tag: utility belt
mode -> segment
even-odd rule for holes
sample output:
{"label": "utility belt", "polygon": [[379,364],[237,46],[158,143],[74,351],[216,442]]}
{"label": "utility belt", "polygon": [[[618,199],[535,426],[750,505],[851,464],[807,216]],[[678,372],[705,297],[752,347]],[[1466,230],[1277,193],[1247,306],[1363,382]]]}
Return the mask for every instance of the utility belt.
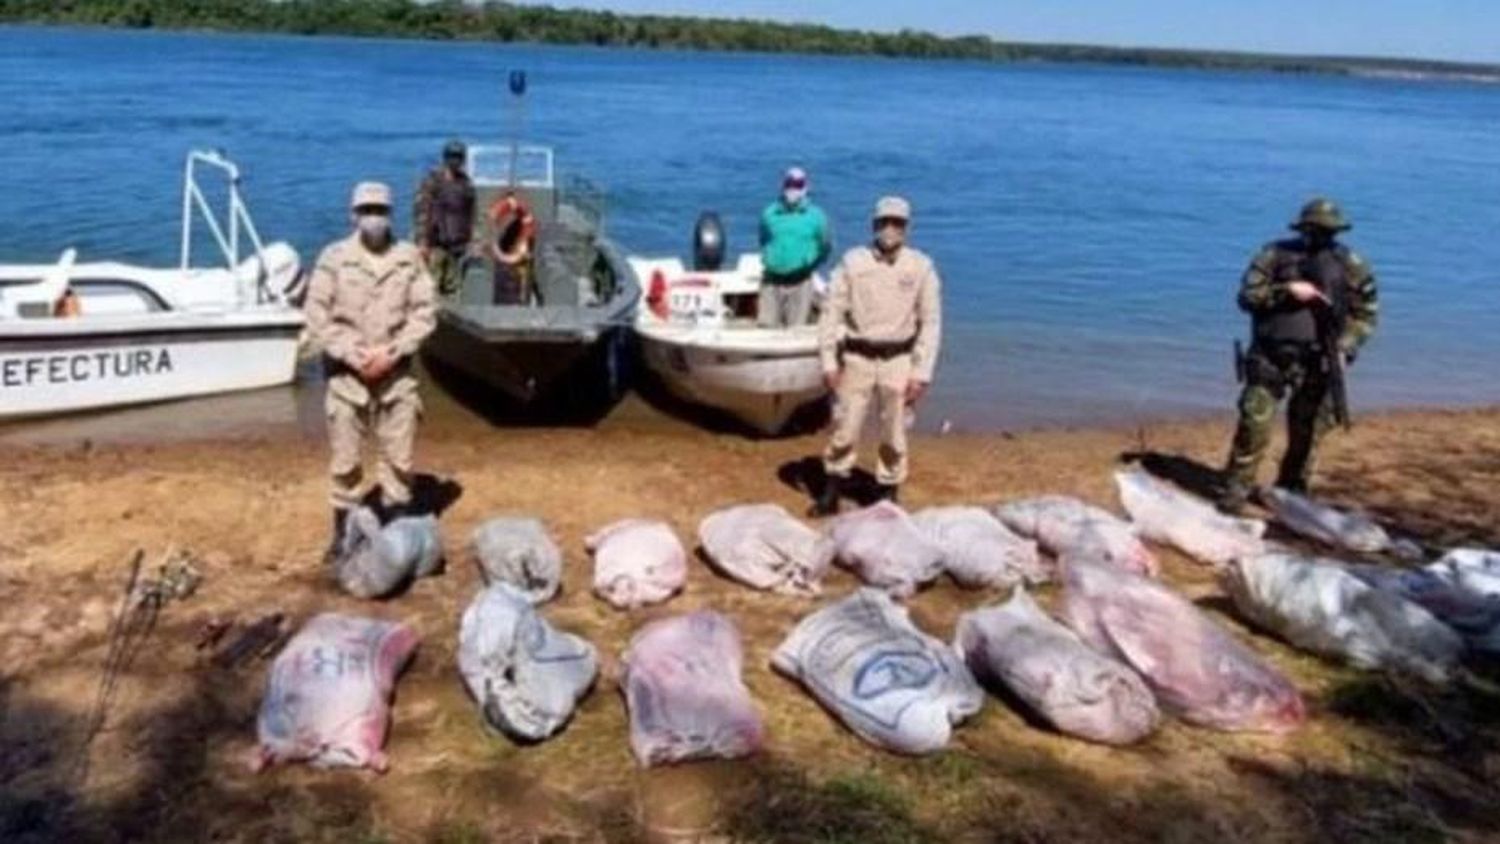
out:
{"label": "utility belt", "polygon": [[[348,364],[325,353],[322,357],[322,367],[325,380],[330,380],[336,377],[346,375],[360,378],[358,371]],[[410,373],[412,366],[411,356],[405,356],[398,359],[383,381],[390,381]]]}
{"label": "utility belt", "polygon": [[846,353],[850,353],[866,358],[880,360],[888,360],[902,355],[909,354],[914,350],[916,343],[916,337],[899,341],[875,341],[856,338],[846,338],[842,344],[842,350]]}
{"label": "utility belt", "polygon": [[1257,384],[1279,388],[1285,385],[1289,372],[1298,371],[1322,374],[1327,374],[1328,363],[1323,344],[1318,342],[1257,340],[1252,343],[1248,351],[1244,350],[1237,341],[1235,345],[1235,376],[1240,383]]}
{"label": "utility belt", "polygon": [[1251,342],[1250,355],[1260,357],[1280,365],[1303,361],[1323,355],[1326,349],[1321,341],[1284,340],[1272,340],[1258,339]]}

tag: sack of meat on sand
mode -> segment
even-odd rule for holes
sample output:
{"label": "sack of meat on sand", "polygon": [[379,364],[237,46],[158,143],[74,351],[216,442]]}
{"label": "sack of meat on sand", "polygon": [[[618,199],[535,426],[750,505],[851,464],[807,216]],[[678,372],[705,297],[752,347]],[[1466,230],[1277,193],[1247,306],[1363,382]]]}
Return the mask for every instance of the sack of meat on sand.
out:
{"label": "sack of meat on sand", "polygon": [[1021,583],[1036,584],[1047,582],[1051,577],[1051,569],[1041,561],[1036,543],[1018,536],[987,511],[978,507],[934,507],[919,511],[912,518],[919,531],[942,551],[944,568],[957,584],[965,588],[1007,588]]}
{"label": "sack of meat on sand", "polygon": [[1225,516],[1209,503],[1187,493],[1139,468],[1114,473],[1122,505],[1143,537],[1176,548],[1194,559],[1219,567],[1234,560],[1260,555],[1267,550],[1263,537],[1267,526],[1263,521]]}
{"label": "sack of meat on sand", "polygon": [[1470,548],[1453,550],[1444,555],[1441,559],[1427,567],[1427,571],[1460,589],[1476,595],[1500,598],[1500,551]]}
{"label": "sack of meat on sand", "polygon": [[712,513],[699,526],[699,540],[705,554],[714,566],[728,576],[753,588],[791,595],[815,596],[821,592],[821,583],[833,556],[833,545],[817,532],[792,516],[785,508],[770,503],[731,507]]}
{"label": "sack of meat on sand", "polygon": [[562,730],[599,673],[596,649],[582,637],[557,630],[542,617],[527,594],[508,583],[496,581],[478,594],[462,616],[457,662],[466,687],[480,706],[487,724],[511,737],[524,742],[539,742]]}
{"label": "sack of meat on sand", "polygon": [[292,638],[273,663],[257,723],[259,746],[252,766],[258,770],[274,763],[304,761],[318,767],[366,767],[383,772],[389,765],[383,750],[390,714],[389,705],[395,682],[418,644],[417,634],[405,624],[325,613],[312,619]]}
{"label": "sack of meat on sand", "polygon": [[400,518],[382,526],[374,512],[367,508],[358,508],[349,515],[340,549],[333,562],[335,579],[347,593],[363,599],[386,597],[402,588],[414,578],[440,574],[443,564],[443,550],[437,519],[432,515]]}
{"label": "sack of meat on sand", "polygon": [[1002,504],[993,509],[995,516],[1009,528],[1024,537],[1035,539],[1044,550],[1059,560],[1074,559],[1108,564],[1126,571],[1153,577],[1158,574],[1158,564],[1154,556],[1142,542],[1134,526],[1113,514],[1074,498],[1050,495]]}
{"label": "sack of meat on sand", "polygon": [[1394,589],[1407,598],[1419,604],[1461,634],[1472,649],[1488,653],[1500,653],[1500,551],[1472,548],[1451,550],[1437,561],[1422,568],[1409,570],[1369,566],[1353,567],[1356,574],[1384,588]]}
{"label": "sack of meat on sand", "polygon": [[773,667],[800,682],[808,691],[858,735],[877,746],[912,755],[933,753],[947,746],[953,726],[978,712],[985,698],[981,689],[952,647],[916,629],[905,610],[883,591],[865,588],[804,618],[774,653]]}
{"label": "sack of meat on sand", "polygon": [[539,520],[527,517],[499,517],[486,521],[474,531],[471,541],[474,556],[486,584],[508,583],[534,604],[541,604],[555,597],[561,586],[563,563],[562,551]]}
{"label": "sack of meat on sand", "polygon": [[872,506],[842,515],[833,520],[826,529],[834,548],[836,562],[854,573],[866,584],[886,591],[898,599],[908,598],[922,586],[936,579],[943,571],[943,550],[925,537],[908,514],[898,506],[888,501],[882,501]]}
{"label": "sack of meat on sand", "polygon": [[1342,510],[1281,488],[1271,488],[1261,492],[1261,499],[1269,507],[1280,524],[1294,533],[1337,549],[1359,553],[1379,553],[1395,549],[1395,544],[1384,528],[1363,513]]}
{"label": "sack of meat on sand", "polygon": [[634,636],[622,659],[621,685],[630,718],[630,745],[639,765],[647,766],[713,758],[732,759],[751,755],[763,746],[766,732],[742,678],[743,654],[739,634],[731,620],[717,613],[704,611],[663,619],[647,625]]}
{"label": "sack of meat on sand", "polygon": [[594,559],[594,592],[619,609],[632,609],[664,601],[683,589],[687,573],[687,554],[682,544],[668,524],[659,521],[642,519],[627,519],[609,525],[586,539],[586,545]]}
{"label": "sack of meat on sand", "polygon": [[1064,562],[1063,620],[1089,645],[1126,663],[1146,680],[1166,710],[1193,724],[1228,731],[1289,732],[1306,719],[1302,696],[1285,676],[1211,620],[1190,601],[1158,582],[1105,565],[1069,560]]}
{"label": "sack of meat on sand", "polygon": [[1088,648],[1074,633],[1045,614],[1023,587],[1007,603],[966,613],[959,620],[954,646],[979,681],[1004,688],[1061,732],[1094,742],[1118,745],[1132,744],[1152,734],[1161,720],[1155,697],[1141,677],[1125,664]]}
{"label": "sack of meat on sand", "polygon": [[1425,609],[1394,591],[1375,588],[1337,562],[1275,553],[1234,562],[1223,572],[1223,584],[1238,609],[1248,620],[1304,650],[1344,660],[1359,668],[1401,671],[1434,682],[1445,682],[1463,654],[1464,646],[1459,636]]}

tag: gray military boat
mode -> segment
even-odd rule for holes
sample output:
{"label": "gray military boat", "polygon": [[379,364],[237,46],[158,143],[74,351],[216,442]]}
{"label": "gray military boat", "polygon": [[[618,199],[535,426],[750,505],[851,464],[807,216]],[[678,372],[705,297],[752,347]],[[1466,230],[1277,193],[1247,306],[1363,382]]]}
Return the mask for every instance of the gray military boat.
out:
{"label": "gray military boat", "polygon": [[[622,372],[629,331],[642,292],[636,274],[620,249],[604,233],[604,193],[583,179],[557,183],[552,149],[538,145],[470,145],[467,165],[477,193],[476,253],[465,260],[460,292],[440,305],[437,328],[423,349],[430,370],[467,404],[483,403],[482,411],[491,412],[608,409],[624,390]],[[521,248],[528,258],[514,264],[505,260]]]}

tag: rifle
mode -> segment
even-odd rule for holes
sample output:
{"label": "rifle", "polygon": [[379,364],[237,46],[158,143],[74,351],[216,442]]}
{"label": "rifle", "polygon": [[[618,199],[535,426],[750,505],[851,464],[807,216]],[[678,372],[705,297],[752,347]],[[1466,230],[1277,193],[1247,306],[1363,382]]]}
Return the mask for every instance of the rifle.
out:
{"label": "rifle", "polygon": [[1346,376],[1346,363],[1339,341],[1343,332],[1343,320],[1337,318],[1331,305],[1325,303],[1317,306],[1318,312],[1319,338],[1327,368],[1328,386],[1335,422],[1347,430],[1352,427],[1348,402]]}
{"label": "rifle", "polygon": [[1325,250],[1305,261],[1303,276],[1317,283],[1325,292],[1313,305],[1317,327],[1318,341],[1322,351],[1327,378],[1327,386],[1336,424],[1348,430],[1352,425],[1348,401],[1346,377],[1347,364],[1340,346],[1347,319],[1346,308],[1342,306],[1345,291],[1330,286],[1322,270],[1325,265],[1323,258],[1333,259],[1331,250]]}

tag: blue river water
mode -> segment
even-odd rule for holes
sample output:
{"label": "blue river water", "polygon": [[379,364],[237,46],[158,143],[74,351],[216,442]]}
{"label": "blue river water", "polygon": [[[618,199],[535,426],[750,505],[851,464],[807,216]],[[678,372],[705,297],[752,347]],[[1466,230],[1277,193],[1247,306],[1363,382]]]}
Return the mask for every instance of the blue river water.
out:
{"label": "blue river water", "polygon": [[1230,341],[1247,330],[1233,303],[1239,275],[1258,245],[1278,236],[1304,199],[1322,192],[1339,199],[1356,224],[1348,240],[1376,267],[1384,319],[1350,384],[1356,409],[1500,402],[1500,85],[1079,66],[983,64],[342,39],[0,28],[0,261],[50,261],[70,245],[82,256],[171,263],[176,257],[182,156],[191,147],[223,147],[246,169],[246,195],[264,235],[293,242],[307,260],[348,226],[344,206],[351,183],[368,177],[392,182],[402,207],[446,137],[505,141],[514,125],[504,86],[508,69],[525,68],[531,80],[523,137],[556,147],[559,170],[587,176],[607,188],[610,232],[632,252],[683,254],[698,210],[717,209],[730,225],[731,250],[753,247],[754,222],[787,164],[805,165],[843,248],[866,238],[869,208],[880,193],[903,193],[915,203],[914,242],[936,258],[944,281],[946,336],[938,383],[922,422],[949,420],[960,429],[1130,423],[1227,410],[1235,398]]}

